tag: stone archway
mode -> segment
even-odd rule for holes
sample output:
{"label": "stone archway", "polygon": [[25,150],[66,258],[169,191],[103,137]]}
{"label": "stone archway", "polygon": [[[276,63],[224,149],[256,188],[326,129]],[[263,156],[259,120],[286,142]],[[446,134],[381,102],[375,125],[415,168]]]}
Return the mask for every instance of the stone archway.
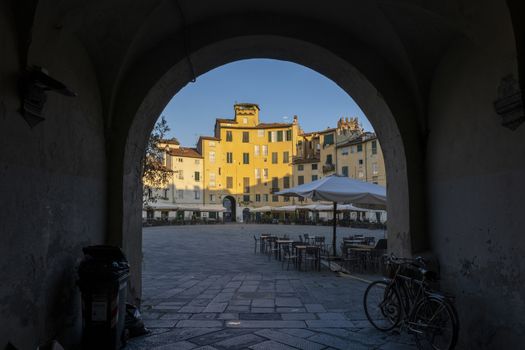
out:
{"label": "stone archway", "polygon": [[236,201],[234,197],[232,196],[225,196],[223,199],[223,205],[226,209],[226,210],[223,214],[223,218],[224,222],[235,222],[236,220]]}
{"label": "stone archway", "polygon": [[[395,118],[392,110],[397,110],[405,115],[413,114],[416,108],[410,108],[410,101],[400,102],[410,95],[402,81],[393,80],[389,73],[385,72],[390,81],[389,85],[384,87],[385,93],[380,91],[356,68],[333,53],[320,46],[300,40],[279,36],[246,36],[232,38],[213,43],[195,51],[191,56],[192,68],[196,75],[202,74],[213,68],[236,60],[248,58],[271,58],[291,61],[311,68],[331,79],[352,96],[371,121],[378,135],[383,148],[387,174],[389,205],[389,230],[393,243],[390,247],[399,254],[408,255],[415,251],[426,250],[426,237],[421,229],[424,225],[424,211],[423,191],[418,191],[422,185],[422,178],[418,172],[421,166],[420,151],[415,134],[417,130],[417,125],[405,125],[407,137],[403,138],[397,122],[403,122],[403,118]],[[118,186],[112,186],[111,189],[124,189],[120,196],[122,200],[113,210],[121,211],[123,222],[110,222],[114,236],[110,237],[110,242],[123,245],[137,268],[140,266],[141,228],[135,214],[140,211],[140,202],[135,199],[141,197],[140,168],[145,141],[155,121],[172,96],[192,79],[187,57],[182,57],[179,62],[171,65],[157,81],[153,81],[150,89],[145,91],[140,104],[135,112],[122,150],[124,162],[121,177],[116,173],[113,179]],[[140,299],[140,271],[135,271],[132,293]],[[395,94],[391,109],[383,94]],[[408,160],[405,144],[412,144]],[[411,235],[410,232],[419,232],[419,236]],[[109,218],[120,218],[117,214]],[[130,108],[130,104],[126,104],[126,109]]]}

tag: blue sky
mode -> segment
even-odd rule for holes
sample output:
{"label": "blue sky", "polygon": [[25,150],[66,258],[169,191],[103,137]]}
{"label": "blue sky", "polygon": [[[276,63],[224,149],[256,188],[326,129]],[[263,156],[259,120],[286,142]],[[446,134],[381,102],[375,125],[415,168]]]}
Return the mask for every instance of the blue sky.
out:
{"label": "blue sky", "polygon": [[349,95],[330,80],[309,68],[289,62],[265,59],[250,59],[231,63],[217,68],[197,78],[196,83],[190,83],[175,95],[162,113],[166,118],[171,129],[169,137],[177,137],[183,146],[194,147],[200,135],[212,136],[215,118],[233,118],[233,103],[257,103],[260,108],[260,122],[291,122],[294,115],[298,115],[300,125],[305,132],[320,130],[335,126],[340,117],[358,117],[365,130],[374,131],[361,110]]}

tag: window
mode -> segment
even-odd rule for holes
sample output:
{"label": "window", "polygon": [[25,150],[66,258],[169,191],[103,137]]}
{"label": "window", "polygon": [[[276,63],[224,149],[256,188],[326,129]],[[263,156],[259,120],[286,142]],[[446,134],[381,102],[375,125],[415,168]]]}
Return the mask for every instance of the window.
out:
{"label": "window", "polygon": [[245,131],[243,133],[242,142],[244,143],[248,143],[249,141],[249,132]]}
{"label": "window", "polygon": [[214,202],[215,200],[215,194],[210,194],[209,197],[210,202]]}
{"label": "window", "polygon": [[262,145],[262,150],[263,156],[268,156],[268,146],[266,145]]}
{"label": "window", "polygon": [[254,156],[259,156],[260,154],[260,146],[258,145],[254,145]]}
{"label": "window", "polygon": [[195,181],[200,181],[200,172],[196,171],[194,173],[194,177]]}
{"label": "window", "polygon": [[284,131],[281,130],[277,131],[277,140],[278,142],[282,142],[283,140],[283,132]]}
{"label": "window", "polygon": [[276,195],[272,195],[272,202],[278,202],[278,196]]}
{"label": "window", "polygon": [[233,177],[226,177],[226,185],[227,189],[233,189]]}
{"label": "window", "polygon": [[256,194],[255,196],[255,200],[256,202],[260,202],[261,200],[261,195],[260,194]]}
{"label": "window", "polygon": [[243,124],[247,124],[248,122],[248,118],[243,118],[242,121],[243,119]]}
{"label": "window", "polygon": [[226,131],[226,141],[228,142],[232,142],[232,131]]}
{"label": "window", "polygon": [[181,163],[183,162],[183,158],[178,158],[177,161]]}
{"label": "window", "polygon": [[292,141],[292,130],[286,130],[286,141]]}
{"label": "window", "polygon": [[215,173],[210,173],[209,176],[209,186],[211,187],[215,187],[215,179],[216,181]]}
{"label": "window", "polygon": [[250,195],[243,195],[243,201],[246,202],[250,202]]}
{"label": "window", "polygon": [[273,138],[272,137],[272,132],[270,131],[268,131],[268,142],[272,142]]}
{"label": "window", "polygon": [[362,152],[363,148],[363,145],[362,144],[358,144],[357,147],[357,152]]}
{"label": "window", "polygon": [[268,202],[269,200],[269,195],[268,194],[264,194],[263,197],[264,202]]}
{"label": "window", "polygon": [[243,183],[244,193],[250,193],[250,178],[248,177],[243,177]]}
{"label": "window", "polygon": [[287,164],[288,162],[289,164],[289,153],[290,152],[287,151],[283,152],[283,163]]}
{"label": "window", "polygon": [[358,177],[361,178],[365,177],[364,176],[364,173],[361,169],[358,173]]}
{"label": "window", "polygon": [[272,177],[272,188],[275,190],[277,190],[279,186],[278,181],[278,177]]}
{"label": "window", "polygon": [[286,177],[283,177],[283,188],[290,188],[290,178],[288,176],[284,176]]}
{"label": "window", "polygon": [[249,164],[249,153],[243,153],[243,164]]}
{"label": "window", "polygon": [[372,141],[371,144],[371,150],[373,155],[377,154],[377,141]]}
{"label": "window", "polygon": [[255,178],[257,179],[261,179],[261,172],[260,170],[262,169],[256,168],[255,171]]}
{"label": "window", "polygon": [[226,153],[227,163],[231,163],[229,164],[233,163],[233,154],[232,152],[228,152]]}
{"label": "window", "polygon": [[355,146],[351,146],[350,149],[350,153],[355,153]]}
{"label": "window", "polygon": [[328,165],[332,164],[332,155],[330,154],[328,154],[326,158],[326,164],[330,164]]}
{"label": "window", "polygon": [[359,165],[363,165],[363,159],[359,159],[358,162]]}
{"label": "window", "polygon": [[298,176],[298,185],[300,185],[304,184],[304,176],[300,175],[302,176]]}
{"label": "window", "polygon": [[348,166],[343,166],[342,169],[342,175],[348,177],[349,175],[349,173]]}
{"label": "window", "polygon": [[263,129],[259,129],[258,132],[258,137],[264,137],[264,131]]}
{"label": "window", "polygon": [[298,167],[298,171],[303,171],[304,169],[304,165],[303,164],[299,164]]}
{"label": "window", "polygon": [[164,189],[163,192],[163,197],[164,199],[168,199],[168,193],[169,189]]}
{"label": "window", "polygon": [[195,159],[195,164],[198,165],[200,164],[200,160],[199,159]]}
{"label": "window", "polygon": [[374,176],[373,175],[372,180],[374,184],[378,184],[378,176]]}
{"label": "window", "polygon": [[217,219],[217,212],[209,212],[209,218],[212,219]]}
{"label": "window", "polygon": [[214,163],[215,161],[215,152],[213,151],[209,151],[209,159],[210,163]]}
{"label": "window", "polygon": [[268,180],[269,175],[268,174],[268,169],[266,168],[264,169],[263,170],[263,176],[265,180]]}
{"label": "window", "polygon": [[342,147],[342,155],[347,155],[349,154],[349,150],[348,147],[344,147],[343,149]]}
{"label": "window", "polygon": [[211,147],[215,147],[215,141],[209,141],[209,146]]}
{"label": "window", "polygon": [[219,167],[218,170],[218,174],[221,175],[221,167]]}
{"label": "window", "polygon": [[318,175],[312,175],[312,181],[314,181],[318,180]]}
{"label": "window", "polygon": [[179,190],[177,191],[178,193],[178,197],[179,199],[183,199],[184,197],[184,190]]}
{"label": "window", "polygon": [[200,200],[200,191],[199,187],[195,186],[197,187],[194,187],[194,199],[198,200],[199,198]]}
{"label": "window", "polygon": [[184,178],[184,174],[182,169],[178,171],[178,178],[179,180],[183,180]]}
{"label": "window", "polygon": [[289,197],[285,197],[283,198],[284,202],[289,202],[290,200],[290,198]]}
{"label": "window", "polygon": [[272,164],[277,164],[278,162],[278,152],[272,152]]}
{"label": "window", "polygon": [[373,163],[372,166],[372,171],[373,175],[377,175],[378,173],[378,165],[377,163]]}
{"label": "window", "polygon": [[312,170],[317,170],[318,168],[318,164],[312,164],[311,167]]}
{"label": "window", "polygon": [[328,134],[324,135],[324,142],[323,144],[324,146],[333,144],[334,142],[334,134]]}

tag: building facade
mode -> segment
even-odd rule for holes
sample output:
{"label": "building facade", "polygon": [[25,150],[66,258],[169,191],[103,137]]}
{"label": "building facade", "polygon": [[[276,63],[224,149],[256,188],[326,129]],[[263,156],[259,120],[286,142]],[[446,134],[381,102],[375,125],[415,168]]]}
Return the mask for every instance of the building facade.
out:
{"label": "building facade", "polygon": [[[306,133],[301,130],[296,115],[291,123],[260,123],[259,118],[260,109],[257,104],[242,103],[234,105],[234,117],[230,119],[216,119],[213,136],[200,136],[196,148],[181,147],[177,142],[167,141],[161,144],[165,151],[165,166],[173,172],[169,185],[161,190],[163,194],[156,207],[200,208],[204,217],[221,218],[227,221],[244,221],[251,209],[266,206],[281,206],[291,204],[311,204],[309,200],[290,198],[274,195],[280,190],[310,182],[335,173],[386,186],[385,168],[382,151],[375,134],[363,130],[356,118],[340,119],[335,128]],[[166,213],[167,208],[163,214],[155,213],[156,217],[162,216],[171,218],[183,214]],[[205,208],[212,210],[225,207],[225,213],[204,212]],[[190,211],[183,216],[197,215]]]}

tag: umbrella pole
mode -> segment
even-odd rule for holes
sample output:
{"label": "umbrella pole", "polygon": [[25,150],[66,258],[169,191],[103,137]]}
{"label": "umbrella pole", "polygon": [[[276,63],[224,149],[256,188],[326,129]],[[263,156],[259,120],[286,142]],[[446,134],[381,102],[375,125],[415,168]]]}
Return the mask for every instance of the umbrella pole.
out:
{"label": "umbrella pole", "polygon": [[336,235],[337,217],[337,202],[333,202],[333,237],[332,239],[333,253],[334,258],[336,255]]}

